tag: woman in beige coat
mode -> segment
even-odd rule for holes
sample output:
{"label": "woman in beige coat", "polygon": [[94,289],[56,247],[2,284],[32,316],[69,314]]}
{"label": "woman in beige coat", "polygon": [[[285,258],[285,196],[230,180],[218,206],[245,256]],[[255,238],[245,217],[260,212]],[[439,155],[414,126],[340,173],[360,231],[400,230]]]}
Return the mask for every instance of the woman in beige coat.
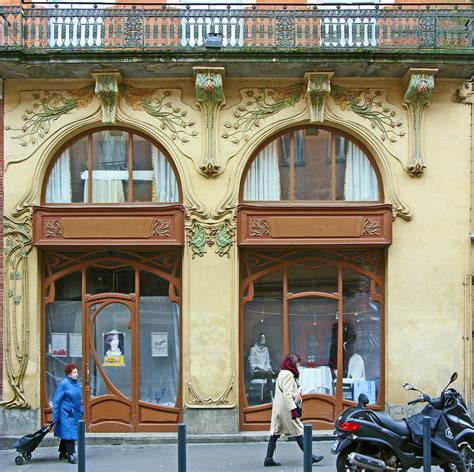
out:
{"label": "woman in beige coat", "polygon": [[[280,466],[281,464],[274,461],[273,457],[276,447],[276,443],[281,434],[294,436],[299,447],[303,452],[303,425],[297,414],[297,404],[302,407],[302,395],[300,387],[298,366],[300,362],[300,355],[290,352],[282,362],[282,368],[277,378],[272,410],[270,434],[266,457],[264,463],[264,467],[275,466]],[[312,455],[312,462],[316,463],[322,460],[324,456],[316,456]]]}

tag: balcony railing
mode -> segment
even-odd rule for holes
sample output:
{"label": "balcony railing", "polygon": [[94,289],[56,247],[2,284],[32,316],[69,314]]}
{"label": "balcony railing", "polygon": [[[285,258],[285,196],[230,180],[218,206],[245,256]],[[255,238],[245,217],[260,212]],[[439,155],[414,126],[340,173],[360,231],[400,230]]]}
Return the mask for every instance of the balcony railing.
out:
{"label": "balcony railing", "polygon": [[0,6],[0,50],[22,50],[30,52],[73,51],[194,51],[205,50],[205,39],[211,33],[218,33],[222,38],[222,51],[258,51],[373,50],[466,50],[474,47],[474,7],[468,4],[450,5],[375,5],[371,4],[349,5],[264,5],[220,5],[217,10],[215,5],[158,5],[142,4],[130,5],[92,4],[83,8],[68,8],[66,4],[39,3],[14,7]]}

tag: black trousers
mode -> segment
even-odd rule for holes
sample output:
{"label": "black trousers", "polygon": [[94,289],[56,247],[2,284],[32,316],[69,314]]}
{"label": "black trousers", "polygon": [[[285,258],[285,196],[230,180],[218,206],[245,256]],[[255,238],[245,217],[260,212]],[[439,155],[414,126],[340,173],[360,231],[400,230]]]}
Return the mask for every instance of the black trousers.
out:
{"label": "black trousers", "polygon": [[61,439],[58,450],[60,453],[71,454],[75,454],[75,441],[73,440],[67,440]]}

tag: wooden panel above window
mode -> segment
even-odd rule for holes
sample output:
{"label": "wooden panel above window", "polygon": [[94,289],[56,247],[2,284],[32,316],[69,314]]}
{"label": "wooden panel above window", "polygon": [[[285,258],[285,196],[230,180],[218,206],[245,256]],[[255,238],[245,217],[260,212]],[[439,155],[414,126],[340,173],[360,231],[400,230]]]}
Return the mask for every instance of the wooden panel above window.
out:
{"label": "wooden panel above window", "polygon": [[389,246],[392,241],[392,216],[391,205],[381,205],[336,207],[332,206],[313,208],[267,207],[262,207],[247,205],[240,205],[238,211],[238,245],[243,246],[289,246],[293,245],[324,246]]}
{"label": "wooden panel above window", "polygon": [[141,246],[184,246],[184,208],[180,205],[173,205],[161,208],[103,207],[84,208],[74,207],[63,208],[55,207],[34,207],[33,218],[33,244],[42,247],[67,246],[122,246],[126,245]]}

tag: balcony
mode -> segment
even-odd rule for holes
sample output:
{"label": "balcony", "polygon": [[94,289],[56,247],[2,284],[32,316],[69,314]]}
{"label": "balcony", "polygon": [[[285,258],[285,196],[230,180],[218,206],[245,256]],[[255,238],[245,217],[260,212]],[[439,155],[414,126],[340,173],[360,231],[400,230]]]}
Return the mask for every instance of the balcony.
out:
{"label": "balcony", "polygon": [[[450,5],[386,4],[358,4],[264,5],[204,4],[200,5],[170,4],[80,4],[85,8],[68,8],[75,4],[25,3],[18,7],[0,6],[0,60],[6,67],[10,63],[36,63],[61,61],[63,66],[76,62],[122,63],[131,60],[136,63],[171,62],[182,64],[193,60],[240,64],[275,62],[275,58],[283,63],[318,62],[332,67],[332,62],[349,62],[360,59],[370,62],[397,62],[401,60],[431,62],[437,66],[445,64],[448,72],[453,65],[465,64],[468,72],[474,50],[474,7],[469,4]],[[222,42],[221,48],[209,49],[205,47],[206,39],[211,34],[218,35]]]}

